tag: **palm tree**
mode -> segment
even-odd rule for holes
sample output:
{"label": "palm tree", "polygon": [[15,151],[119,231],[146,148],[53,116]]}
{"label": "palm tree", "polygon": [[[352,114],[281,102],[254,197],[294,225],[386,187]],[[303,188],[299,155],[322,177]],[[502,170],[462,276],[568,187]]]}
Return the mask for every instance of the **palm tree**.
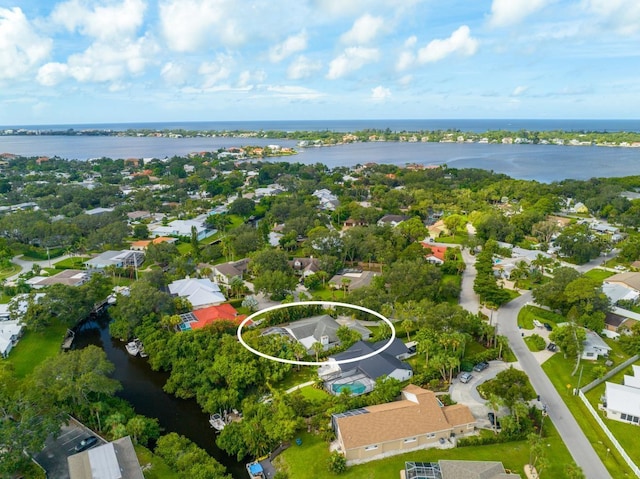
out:
{"label": "palm tree", "polygon": [[413,328],[414,324],[410,319],[404,319],[406,320],[402,321],[401,326],[406,333],[407,335],[407,341],[410,341],[410,332]]}
{"label": "palm tree", "polygon": [[316,359],[316,362],[319,362],[319,354],[324,351],[324,346],[319,342],[314,342],[312,345],[312,350],[314,351]]}
{"label": "palm tree", "polygon": [[500,407],[503,403],[503,399],[494,394],[489,394],[487,401],[494,415],[494,420],[492,426],[495,434],[497,434],[497,428],[498,418],[497,414]]}
{"label": "palm tree", "polygon": [[230,281],[229,285],[232,296],[237,297],[238,297],[244,286],[244,282],[242,278],[239,276],[234,276]]}

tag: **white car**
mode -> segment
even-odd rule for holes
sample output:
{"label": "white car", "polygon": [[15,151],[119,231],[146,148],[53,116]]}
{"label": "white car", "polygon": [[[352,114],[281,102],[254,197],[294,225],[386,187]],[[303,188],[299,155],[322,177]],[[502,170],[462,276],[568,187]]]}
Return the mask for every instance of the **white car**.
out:
{"label": "white car", "polygon": [[459,375],[459,379],[461,383],[468,383],[473,377],[474,376],[470,373],[468,372],[464,372]]}

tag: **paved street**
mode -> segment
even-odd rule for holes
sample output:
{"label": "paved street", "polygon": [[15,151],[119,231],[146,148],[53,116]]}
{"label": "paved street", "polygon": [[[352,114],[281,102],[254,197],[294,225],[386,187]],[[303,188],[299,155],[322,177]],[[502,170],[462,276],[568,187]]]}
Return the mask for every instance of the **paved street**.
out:
{"label": "paved street", "polygon": [[553,422],[575,461],[582,469],[587,479],[603,479],[611,477],[604,465],[582,431],[562,399],[532,353],[528,349],[523,340],[521,332],[517,326],[517,317],[519,310],[531,300],[531,293],[527,292],[498,310],[498,317],[499,333],[506,336],[513,351],[521,367],[527,374],[535,390],[540,395],[542,403],[547,404],[549,417]]}

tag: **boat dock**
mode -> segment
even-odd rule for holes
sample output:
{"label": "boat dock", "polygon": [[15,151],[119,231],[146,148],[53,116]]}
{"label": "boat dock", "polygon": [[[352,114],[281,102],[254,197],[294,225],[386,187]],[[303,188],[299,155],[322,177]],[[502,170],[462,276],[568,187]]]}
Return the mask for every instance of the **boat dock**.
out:
{"label": "boat dock", "polygon": [[68,329],[61,345],[61,349],[65,351],[71,349],[75,335],[74,331],[70,329]]}

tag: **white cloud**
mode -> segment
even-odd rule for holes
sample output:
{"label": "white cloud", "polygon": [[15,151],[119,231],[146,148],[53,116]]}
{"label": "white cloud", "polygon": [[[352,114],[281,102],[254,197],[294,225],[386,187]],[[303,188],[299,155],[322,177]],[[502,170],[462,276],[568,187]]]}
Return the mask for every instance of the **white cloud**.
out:
{"label": "white cloud", "polygon": [[471,56],[476,53],[478,46],[478,41],[470,36],[470,30],[468,26],[463,25],[453,32],[449,38],[432,40],[429,44],[418,51],[418,61],[421,63],[426,63],[439,61],[452,54],[457,53],[466,56]]}
{"label": "white cloud", "polygon": [[376,38],[384,25],[384,19],[381,17],[374,17],[369,14],[365,14],[356,20],[350,30],[341,36],[341,41],[346,44],[351,45],[361,45],[368,44]]}
{"label": "white cloud", "polygon": [[410,48],[416,45],[417,41],[417,38],[414,34],[406,39],[404,43],[404,47],[409,48]]}
{"label": "white cloud", "polygon": [[415,60],[415,56],[412,52],[404,51],[400,55],[396,64],[396,71],[402,71],[408,68],[413,64]]}
{"label": "white cloud", "polygon": [[398,81],[400,85],[406,86],[410,85],[413,80],[413,76],[411,75],[405,75],[398,80]]}
{"label": "white cloud", "polygon": [[70,31],[78,30],[81,34],[105,41],[119,39],[133,36],[143,23],[146,6],[144,0],[124,0],[119,3],[114,3],[107,5],[96,5],[91,7],[81,0],[70,0],[56,6],[52,13],[51,18],[54,22],[62,25]]}
{"label": "white cloud", "polygon": [[244,42],[245,38],[244,29],[240,28],[232,15],[237,9],[237,5],[231,0],[164,0],[159,5],[161,29],[168,46],[172,50],[182,52],[192,52],[202,47],[209,46],[216,41],[231,46],[238,45]]}
{"label": "white cloud", "polygon": [[514,96],[519,96],[526,92],[529,88],[528,86],[517,86],[513,91],[511,95]]}
{"label": "white cloud", "polygon": [[293,80],[297,80],[310,77],[315,73],[322,69],[322,62],[312,60],[303,55],[299,55],[294,61],[292,61],[287,70],[287,77]]}
{"label": "white cloud", "polygon": [[299,86],[275,85],[268,86],[266,90],[272,94],[271,96],[296,99],[303,99],[307,100],[314,99],[321,97],[323,94],[315,90]]}
{"label": "white cloud", "polygon": [[29,72],[48,57],[52,48],[52,40],[39,35],[34,29],[20,8],[15,7],[11,9],[0,8],[0,80],[17,78]]}
{"label": "white cloud", "polygon": [[377,87],[371,89],[372,94],[371,98],[375,101],[382,101],[390,97],[391,93],[390,89],[382,86],[377,86]]}
{"label": "white cloud", "polygon": [[517,24],[525,18],[549,4],[551,0],[493,0],[489,22],[490,26],[501,27]]}
{"label": "white cloud", "polygon": [[198,73],[203,76],[203,89],[209,89],[215,87],[222,81],[228,79],[231,73],[231,69],[230,67],[232,62],[230,57],[226,55],[218,55],[215,62],[203,62],[198,69]]}
{"label": "white cloud", "polygon": [[65,63],[52,62],[44,65],[39,68],[36,79],[39,83],[45,86],[55,86],[68,77],[68,67]]}
{"label": "white cloud", "polygon": [[305,31],[303,31],[298,34],[290,36],[283,42],[271,48],[269,54],[270,61],[276,63],[281,61],[295,53],[305,50],[307,46],[307,35]]}
{"label": "white cloud", "polygon": [[267,76],[263,70],[253,71],[246,70],[240,73],[238,81],[238,86],[242,88],[245,87],[249,87],[253,88],[254,84],[258,84],[264,82]]}
{"label": "white cloud", "polygon": [[583,7],[589,12],[597,15],[597,21],[610,29],[612,28],[618,33],[622,35],[632,35],[640,31],[640,3],[636,0],[583,0]]}
{"label": "white cloud", "polygon": [[179,86],[180,85],[184,85],[187,81],[189,77],[189,73],[187,69],[184,65],[177,63],[171,62],[167,62],[162,68],[160,73],[162,78],[167,84]]}
{"label": "white cloud", "polygon": [[331,80],[340,78],[349,73],[357,70],[361,68],[366,64],[374,62],[378,60],[380,55],[379,50],[374,48],[354,47],[350,47],[345,49],[343,53],[331,61],[329,67],[329,71],[326,77]]}

